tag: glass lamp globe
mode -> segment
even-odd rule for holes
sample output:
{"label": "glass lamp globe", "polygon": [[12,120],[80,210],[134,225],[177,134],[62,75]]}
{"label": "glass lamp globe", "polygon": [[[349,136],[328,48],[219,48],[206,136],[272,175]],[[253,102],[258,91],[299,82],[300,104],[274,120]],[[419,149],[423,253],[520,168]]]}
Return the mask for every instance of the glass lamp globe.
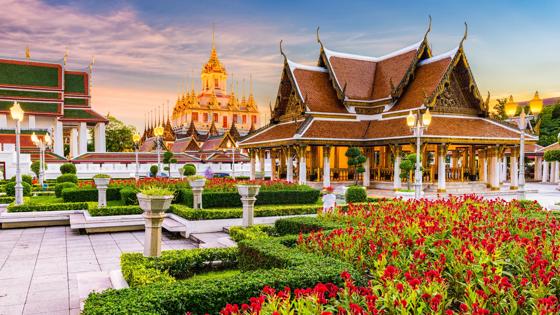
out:
{"label": "glass lamp globe", "polygon": [[36,144],[37,144],[39,140],[36,134],[35,133],[34,131],[31,137],[32,142]]}
{"label": "glass lamp globe", "polygon": [[10,111],[12,119],[13,119],[20,122],[22,121],[24,116],[24,112],[19,103],[15,101],[12,107],[11,106]]}
{"label": "glass lamp globe", "polygon": [[539,96],[538,91],[536,91],[534,97],[529,103],[530,110],[532,114],[537,115],[541,113],[543,108],[543,101]]}
{"label": "glass lamp globe", "polygon": [[49,133],[46,133],[44,137],[45,142],[49,147],[52,143],[52,138]]}
{"label": "glass lamp globe", "polygon": [[423,113],[422,121],[424,126],[429,126],[431,122],[432,116],[428,108],[424,114]]}
{"label": "glass lamp globe", "polygon": [[132,137],[132,139],[134,143],[138,143],[139,142],[141,137],[140,136],[138,133],[135,133]]}
{"label": "glass lamp globe", "polygon": [[516,114],[518,105],[513,99],[514,98],[510,95],[509,99],[508,100],[504,106],[504,109],[505,113],[508,117],[512,117]]}
{"label": "glass lamp globe", "polygon": [[413,126],[414,128],[416,117],[415,119],[415,115],[412,112],[411,110],[410,112],[406,119],[407,125],[412,128]]}

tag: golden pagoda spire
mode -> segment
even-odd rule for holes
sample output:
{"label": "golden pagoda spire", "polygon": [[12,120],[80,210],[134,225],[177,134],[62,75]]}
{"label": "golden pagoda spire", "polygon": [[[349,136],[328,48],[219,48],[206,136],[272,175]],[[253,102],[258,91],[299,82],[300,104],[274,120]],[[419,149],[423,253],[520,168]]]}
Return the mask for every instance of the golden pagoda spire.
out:
{"label": "golden pagoda spire", "polygon": [[30,60],[31,56],[30,55],[30,50],[29,46],[26,46],[25,52],[25,56],[27,60]]}
{"label": "golden pagoda spire", "polygon": [[245,78],[243,78],[242,83],[242,91],[241,106],[246,106],[247,104],[246,98],[245,95]]}
{"label": "golden pagoda spire", "polygon": [[247,103],[248,110],[252,110],[252,111],[256,109],[256,104],[253,93],[253,87],[252,74],[250,74],[250,94]]}

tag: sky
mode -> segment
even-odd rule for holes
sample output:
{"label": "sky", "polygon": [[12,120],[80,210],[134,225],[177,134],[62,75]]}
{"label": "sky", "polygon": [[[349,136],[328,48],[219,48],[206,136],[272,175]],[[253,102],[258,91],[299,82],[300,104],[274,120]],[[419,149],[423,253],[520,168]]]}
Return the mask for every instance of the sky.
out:
{"label": "sky", "polygon": [[225,1],[151,0],[123,1],[88,0],[80,1],[24,0],[0,0],[0,56],[24,58],[26,45],[30,47],[31,59],[59,61],[68,48],[68,69],[84,69],[95,55],[92,95],[92,103],[95,110],[104,115],[108,113],[143,130],[146,112],[170,101],[172,108],[178,94],[194,76],[196,90],[200,87],[199,77],[201,68],[209,56],[214,25],[216,46],[220,60],[239,83],[238,93],[242,93],[243,78],[248,92],[250,75],[254,83],[254,94],[264,116],[268,113],[268,102],[274,103],[283,63],[278,47],[280,39],[289,60],[314,65],[318,61],[319,47],[316,41],[315,30],[319,25],[322,42],[328,49],[371,56],[383,55],[421,40],[428,24],[428,14],[433,20],[429,40],[435,55],[456,48],[463,35],[464,22],[468,22],[468,38],[465,44],[466,54],[482,95],[490,91],[492,99],[513,95],[516,100],[529,99],[537,89],[543,97],[560,96],[559,59],[560,42],[557,32],[560,28],[560,1],[403,1],[399,0],[383,1],[249,1],[233,0]]}

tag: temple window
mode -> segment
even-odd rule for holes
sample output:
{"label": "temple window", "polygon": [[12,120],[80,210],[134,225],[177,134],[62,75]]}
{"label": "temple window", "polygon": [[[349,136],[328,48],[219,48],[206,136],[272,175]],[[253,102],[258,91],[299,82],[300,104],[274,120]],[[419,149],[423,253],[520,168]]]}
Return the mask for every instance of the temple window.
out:
{"label": "temple window", "polygon": [[231,120],[235,123],[238,123],[238,115],[237,114],[233,114],[233,119]]}
{"label": "temple window", "polygon": [[218,122],[219,120],[218,114],[216,113],[214,113],[213,116],[213,120],[214,122]]}
{"label": "temple window", "polygon": [[198,114],[197,112],[193,112],[192,115],[192,119],[194,122],[198,122]]}
{"label": "temple window", "polygon": [[205,113],[203,114],[204,122],[208,122],[209,119],[208,114],[209,113]]}
{"label": "temple window", "polygon": [[244,115],[242,117],[242,123],[245,124],[247,123],[247,117],[248,116]]}
{"label": "temple window", "polygon": [[228,127],[227,116],[223,116],[223,122],[222,126],[223,128],[227,128]]}
{"label": "temple window", "polygon": [[251,119],[253,124],[256,124],[257,122],[257,116],[256,115],[252,115]]}
{"label": "temple window", "polygon": [[214,80],[214,82],[215,88],[219,88],[219,81],[216,77]]}

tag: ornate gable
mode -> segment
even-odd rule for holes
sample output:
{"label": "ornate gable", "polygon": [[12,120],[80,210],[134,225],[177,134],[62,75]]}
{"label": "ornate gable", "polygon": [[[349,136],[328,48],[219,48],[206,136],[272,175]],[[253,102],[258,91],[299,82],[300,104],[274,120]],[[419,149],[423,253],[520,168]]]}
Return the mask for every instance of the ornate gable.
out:
{"label": "ornate gable", "polygon": [[301,99],[293,78],[287,62],[285,62],[281,80],[276,100],[275,106],[272,112],[271,119],[272,122],[277,122],[295,119],[302,116],[305,111],[305,106]]}

